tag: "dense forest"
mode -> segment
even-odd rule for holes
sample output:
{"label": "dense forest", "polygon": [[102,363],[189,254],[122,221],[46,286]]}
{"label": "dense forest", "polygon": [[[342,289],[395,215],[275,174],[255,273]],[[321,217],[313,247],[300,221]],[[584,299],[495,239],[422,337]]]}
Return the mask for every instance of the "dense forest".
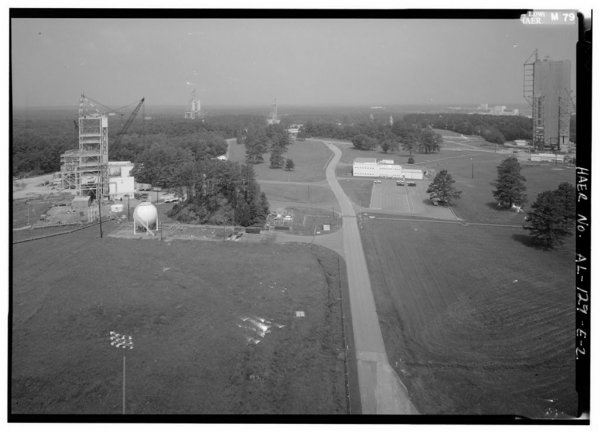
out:
{"label": "dense forest", "polygon": [[[109,160],[114,161],[127,160],[135,162],[144,150],[155,144],[172,146],[178,148],[189,149],[195,157],[202,158],[214,157],[225,153],[227,148],[224,137],[240,136],[246,128],[254,122],[265,121],[254,115],[242,115],[238,116],[218,116],[203,121],[192,121],[170,116],[157,116],[145,121],[141,115],[135,120],[127,132],[118,138],[117,136],[123,125],[123,120],[117,117],[109,117]],[[30,176],[60,171],[60,155],[70,149],[76,149],[78,145],[77,114],[70,110],[56,110],[21,111],[14,114],[12,125],[12,176]]]}
{"label": "dense forest", "polygon": [[66,116],[64,112],[58,115],[50,112],[35,112],[14,115],[11,129],[12,139],[12,176],[41,174],[60,170],[60,155],[69,149],[77,148],[78,144],[77,131],[74,127],[73,119]]}
{"label": "dense forest", "polygon": [[246,162],[255,164],[263,162],[265,153],[270,152],[270,168],[282,168],[285,160],[283,156],[286,152],[290,143],[289,135],[285,127],[281,125],[270,125],[266,126],[264,124],[251,124],[244,132],[245,136],[243,139],[246,149]]}
{"label": "dense forest", "polygon": [[391,125],[380,122],[373,122],[355,124],[325,123],[318,123],[309,121],[302,128],[298,135],[299,138],[306,137],[324,137],[351,141],[356,149],[365,150],[373,150],[379,146],[384,153],[397,151],[400,147],[404,150],[411,152],[430,153],[439,151],[442,138],[430,128],[408,123],[404,121],[397,121]]}
{"label": "dense forest", "polygon": [[520,116],[495,116],[475,114],[463,114],[433,113],[431,114],[412,114],[404,116],[404,121],[413,124],[420,125],[421,127],[430,126],[437,129],[444,129],[467,135],[478,135],[490,142],[500,144],[517,139],[531,140],[532,132],[532,128],[531,119]]}

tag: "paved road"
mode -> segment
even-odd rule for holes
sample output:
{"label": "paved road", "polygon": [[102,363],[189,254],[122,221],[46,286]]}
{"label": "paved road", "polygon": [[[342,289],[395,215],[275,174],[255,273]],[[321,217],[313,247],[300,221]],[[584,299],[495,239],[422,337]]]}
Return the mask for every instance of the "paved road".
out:
{"label": "paved road", "polygon": [[343,219],[343,246],[348,276],[351,312],[362,410],[363,414],[418,414],[410,401],[406,389],[396,373],[389,364],[376,311],[366,262],[363,250],[355,212],[351,202],[342,189],[335,176],[335,168],[341,156],[341,150],[330,141],[322,141],[335,154],[326,170],[326,178],[341,207]]}

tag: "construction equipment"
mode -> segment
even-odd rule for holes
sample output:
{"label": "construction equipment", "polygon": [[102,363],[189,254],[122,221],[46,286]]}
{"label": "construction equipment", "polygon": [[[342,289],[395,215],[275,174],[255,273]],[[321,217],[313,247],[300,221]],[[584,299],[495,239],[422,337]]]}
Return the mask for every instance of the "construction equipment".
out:
{"label": "construction equipment", "polygon": [[145,99],[146,98],[142,98],[131,114],[122,128],[117,135],[115,141],[111,146],[115,147],[119,145],[121,140],[123,136],[127,131],[130,126],[135,119],[140,109],[144,103]]}
{"label": "construction equipment", "polygon": [[[108,154],[108,118],[114,110],[82,94],[80,99],[79,110],[79,119],[74,123],[78,130],[79,144],[78,149],[68,150],[61,155],[61,180],[63,188],[75,190],[74,193],[79,196],[92,195],[98,199],[109,193]],[[118,146],[123,136],[127,131],[146,99],[142,98],[117,135],[113,146]]]}

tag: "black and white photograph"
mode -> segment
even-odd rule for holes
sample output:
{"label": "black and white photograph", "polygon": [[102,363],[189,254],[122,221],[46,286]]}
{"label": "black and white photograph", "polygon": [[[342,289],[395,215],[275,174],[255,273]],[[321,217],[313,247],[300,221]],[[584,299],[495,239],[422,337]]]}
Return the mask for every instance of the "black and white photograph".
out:
{"label": "black and white photograph", "polygon": [[493,423],[590,424],[591,39],[591,13],[575,9],[422,10],[400,9],[173,9],[165,2],[162,9],[10,9],[9,15],[8,223],[8,422],[145,422],[158,421],[372,423]]}

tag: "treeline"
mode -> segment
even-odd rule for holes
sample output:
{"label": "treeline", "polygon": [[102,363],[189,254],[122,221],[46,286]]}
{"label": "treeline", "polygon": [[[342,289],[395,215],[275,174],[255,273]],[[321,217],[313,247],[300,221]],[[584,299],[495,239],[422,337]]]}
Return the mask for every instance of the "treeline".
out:
{"label": "treeline", "polygon": [[114,161],[122,161],[126,160],[137,162],[141,154],[152,145],[167,146],[178,149],[185,149],[190,151],[193,158],[197,159],[210,158],[225,154],[227,150],[227,144],[224,138],[215,133],[199,130],[201,131],[176,135],[169,135],[166,133],[161,133],[144,135],[136,134],[128,134],[124,135],[118,144],[113,142],[112,147],[109,139],[109,160]]}
{"label": "treeline", "polygon": [[390,125],[374,122],[351,125],[307,122],[302,128],[299,137],[325,137],[351,141],[356,149],[365,150],[372,150],[380,147],[383,152],[394,152],[400,148],[411,153],[417,152],[422,153],[438,152],[443,138],[430,128],[408,123],[403,120]]}
{"label": "treeline", "polygon": [[14,117],[12,125],[12,176],[35,175],[52,172],[60,170],[60,155],[69,149],[78,148],[78,139],[72,119],[53,119],[43,120]]}
{"label": "treeline", "polygon": [[524,140],[532,140],[532,120],[528,118],[520,116],[497,116],[474,114],[463,114],[441,113],[423,114],[409,114],[404,116],[403,120],[408,123],[417,125],[423,127],[429,126],[433,128],[448,130],[467,135],[479,135],[487,141],[493,143],[502,144],[508,141],[523,139]]}
{"label": "treeline", "polygon": [[134,167],[133,174],[137,181],[176,191],[186,200],[182,203],[175,205],[169,215],[184,223],[249,226],[259,224],[263,224],[269,211],[269,205],[265,194],[261,190],[256,180],[252,165],[241,165],[237,163],[204,158],[196,158],[191,149],[154,144],[141,153]]}
{"label": "treeline", "polygon": [[[270,152],[270,168],[282,168],[286,160],[283,155],[287,152],[290,141],[288,133],[285,127],[281,125],[273,125],[265,126],[262,124],[251,124],[247,130],[243,139],[246,149],[246,163],[256,164],[264,161],[264,154]],[[240,139],[238,137],[238,144]]]}
{"label": "treeline", "polygon": [[[223,137],[233,137],[236,133],[241,134],[250,118],[246,117],[236,118],[238,122],[227,128],[225,118],[220,118],[216,123],[186,120],[169,117],[159,118],[143,121],[141,113],[125,134],[117,140],[123,121],[116,117],[109,117],[109,157],[111,161],[127,160],[135,162],[143,151],[154,144],[171,146],[190,150],[195,158],[209,158],[226,153],[227,146]],[[60,155],[69,149],[78,149],[77,113],[65,110],[53,112],[28,113],[15,115],[12,124],[12,176],[31,176],[60,171]]]}

